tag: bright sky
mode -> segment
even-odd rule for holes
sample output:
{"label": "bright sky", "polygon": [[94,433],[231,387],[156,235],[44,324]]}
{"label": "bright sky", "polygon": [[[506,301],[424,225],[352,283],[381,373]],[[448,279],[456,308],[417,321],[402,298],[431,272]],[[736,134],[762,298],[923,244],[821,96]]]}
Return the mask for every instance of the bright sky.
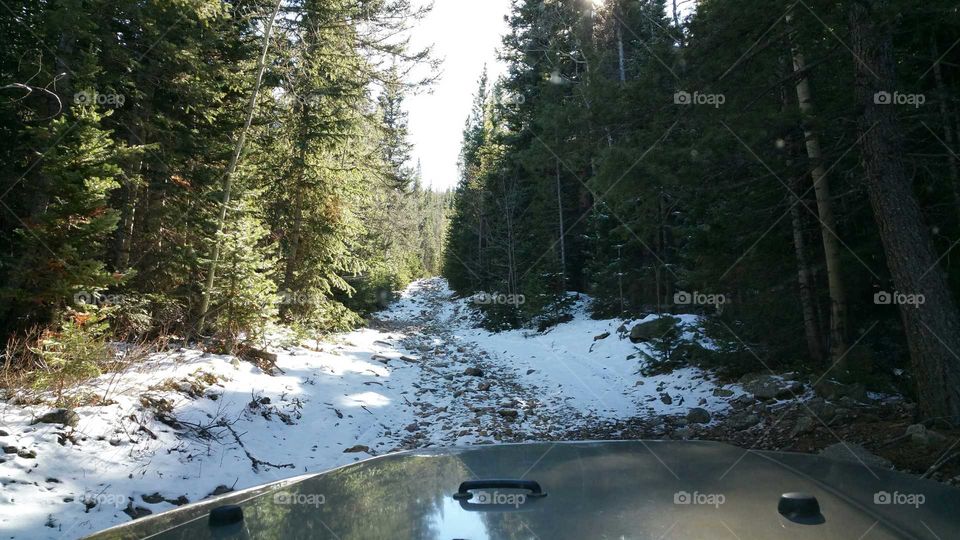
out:
{"label": "bright sky", "polygon": [[496,51],[508,27],[502,18],[510,11],[510,0],[435,0],[433,12],[413,31],[414,45],[434,44],[435,55],[444,60],[442,78],[434,85],[432,93],[410,96],[406,103],[409,114],[409,126],[411,138],[415,146],[414,159],[420,161],[423,171],[424,183],[438,190],[455,187],[458,179],[457,165],[463,128],[470,111],[473,95],[484,64],[488,65],[491,81],[506,70],[496,59]]}

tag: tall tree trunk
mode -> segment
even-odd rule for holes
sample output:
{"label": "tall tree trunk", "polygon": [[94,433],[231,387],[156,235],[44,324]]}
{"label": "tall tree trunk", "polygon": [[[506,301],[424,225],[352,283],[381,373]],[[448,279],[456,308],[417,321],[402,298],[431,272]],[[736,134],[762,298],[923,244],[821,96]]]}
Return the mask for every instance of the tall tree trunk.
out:
{"label": "tall tree trunk", "polygon": [[935,62],[932,68],[937,86],[940,115],[943,126],[943,141],[948,150],[947,157],[951,188],[954,198],[955,210],[960,214],[960,170],[958,170],[958,160],[954,143],[955,138],[951,118],[951,112],[948,102],[950,95],[945,84],[939,59],[940,55],[937,45],[936,35],[932,34],[930,40],[931,52]]}
{"label": "tall tree trunk", "polygon": [[565,235],[564,219],[562,201],[562,196],[560,176],[560,162],[558,157],[556,160],[556,182],[559,222],[559,237],[560,253],[561,271],[562,287],[561,292],[565,293],[567,289],[566,268],[566,258]]}
{"label": "tall tree trunk", "polygon": [[296,270],[298,265],[300,243],[303,220],[303,216],[302,197],[298,197],[294,204],[294,215],[293,226],[290,236],[284,275],[283,290],[287,296],[280,307],[279,314],[281,318],[285,318],[293,304],[296,294],[294,294]]}
{"label": "tall tree trunk", "polygon": [[199,333],[204,331],[207,315],[209,310],[212,293],[215,283],[217,266],[220,253],[219,237],[225,227],[228,208],[231,199],[232,181],[238,162],[244,146],[247,133],[252,123],[261,86],[274,23],[282,4],[284,0],[277,0],[275,7],[267,22],[263,37],[262,47],[257,66],[255,82],[251,97],[247,106],[245,122],[238,135],[232,155],[223,179],[221,207],[206,282],[203,293],[199,320],[196,328]]}
{"label": "tall tree trunk", "polygon": [[[113,262],[114,269],[119,272],[125,271],[130,263],[130,255],[138,214],[137,210],[140,203],[140,184],[144,166],[144,155],[137,155],[137,160],[125,181],[120,220],[115,238]],[[128,144],[132,147],[145,144],[147,139],[144,119],[149,117],[150,110],[149,105],[153,97],[151,92],[141,115],[136,119],[136,128],[131,128],[128,138]]]}
{"label": "tall tree trunk", "polygon": [[[847,332],[847,299],[841,271],[839,240],[836,233],[836,224],[829,182],[824,165],[819,139],[815,127],[815,109],[809,81],[806,74],[806,64],[804,56],[791,33],[793,63],[795,73],[800,74],[796,87],[799,108],[803,116],[803,126],[807,155],[811,165],[811,175],[816,195],[831,303],[830,332],[830,357],[840,370],[846,370]],[[787,25],[792,24],[793,18],[792,12],[786,18]]]}
{"label": "tall tree trunk", "polygon": [[[132,239],[136,217],[136,210],[138,202],[139,188],[136,179],[126,179],[120,221],[118,225],[117,234],[115,242],[114,262],[113,266],[116,271],[121,272],[125,271],[129,265]],[[135,167],[139,172],[142,162],[140,158],[140,163]]]}
{"label": "tall tree trunk", "polygon": [[514,216],[516,200],[516,193],[515,186],[511,179],[511,189],[505,193],[509,201],[506,205],[505,220],[507,231],[507,244],[508,274],[507,279],[508,287],[507,294],[517,294],[519,291],[519,285],[517,264],[516,245],[517,239]]}
{"label": "tall tree trunk", "polygon": [[478,207],[477,212],[478,225],[477,248],[477,266],[473,278],[477,281],[476,288],[480,288],[484,287],[483,278],[483,265],[484,225],[483,202],[483,194],[482,191],[478,193]]}
{"label": "tall tree trunk", "polygon": [[617,245],[617,256],[618,270],[617,274],[618,278],[619,295],[620,305],[620,316],[623,316],[625,312],[625,307],[623,285],[622,245]]}
{"label": "tall tree trunk", "polygon": [[[816,305],[815,278],[808,261],[803,215],[797,202],[789,200],[793,243],[797,265],[797,275],[799,288],[801,309],[809,356],[817,365],[824,362],[824,348],[823,331]],[[789,167],[798,153],[793,134],[793,128],[789,133],[784,135],[785,166]],[[800,193],[803,198],[806,191],[804,181],[805,175],[795,175],[790,184],[790,189],[795,193]],[[781,91],[782,112],[786,114],[792,106],[789,89],[785,87]],[[780,57],[781,76],[791,69],[786,58]]]}
{"label": "tall tree trunk", "polygon": [[[791,220],[794,246],[797,262],[798,280],[802,313],[808,350],[812,360],[819,364],[824,361],[823,346],[823,341],[820,324],[815,309],[814,290],[812,278],[806,252],[806,244],[803,231],[801,210],[797,204],[791,204]],[[797,177],[793,183],[792,187],[796,193],[802,190],[802,177]]]}
{"label": "tall tree trunk", "polygon": [[861,134],[861,152],[869,196],[895,287],[898,293],[923,295],[925,303],[915,306],[901,304],[899,308],[908,341],[921,411],[928,419],[942,419],[960,425],[960,314],[947,282],[947,277],[939,262],[902,160],[902,143],[895,105],[876,103],[875,93],[895,89],[895,69],[891,31],[877,20],[886,1],[855,0],[850,3],[849,17],[851,44],[856,60],[856,94],[862,113],[859,122]]}
{"label": "tall tree trunk", "polygon": [[619,81],[622,83],[626,81],[625,64],[625,55],[623,38],[622,33],[622,25],[618,20],[616,24],[616,30],[618,53]]}
{"label": "tall tree trunk", "polygon": [[668,248],[670,240],[668,232],[668,222],[670,211],[666,203],[663,186],[660,186],[658,192],[658,206],[657,247],[658,255],[656,263],[661,270],[660,275],[663,280],[663,287],[662,300],[663,304],[668,305],[672,303],[672,289],[674,281],[670,276]]}
{"label": "tall tree trunk", "polygon": [[[663,230],[663,243],[664,247],[663,254],[663,260],[665,268],[669,271],[671,275],[675,276],[675,274],[670,268],[672,263],[670,247],[674,245],[674,239],[673,230],[670,224],[670,218],[673,214],[674,210],[677,206],[678,201],[674,200],[671,204],[665,206],[663,220],[664,225]],[[675,293],[676,279],[669,279],[667,285],[666,298],[671,300]]]}
{"label": "tall tree trunk", "polygon": [[285,318],[292,304],[290,295],[294,290],[295,286],[294,282],[298,266],[303,220],[303,201],[304,177],[306,170],[306,163],[308,144],[308,131],[309,111],[306,104],[301,104],[300,116],[301,122],[300,131],[299,152],[297,163],[297,170],[293,171],[298,181],[294,184],[294,212],[292,228],[290,233],[288,250],[286,256],[283,289],[287,295],[286,301],[281,305],[279,315]]}

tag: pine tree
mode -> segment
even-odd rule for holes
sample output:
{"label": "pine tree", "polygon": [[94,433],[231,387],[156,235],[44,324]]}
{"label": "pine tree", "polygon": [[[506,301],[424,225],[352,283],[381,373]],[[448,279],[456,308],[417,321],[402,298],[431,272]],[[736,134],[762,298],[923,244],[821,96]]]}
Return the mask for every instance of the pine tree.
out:
{"label": "pine tree", "polygon": [[107,206],[107,195],[118,186],[116,179],[121,173],[117,163],[121,151],[99,126],[100,114],[91,106],[79,106],[71,110],[76,122],[71,126],[63,116],[53,120],[49,126],[30,130],[30,137],[58,142],[48,150],[40,167],[42,175],[50,181],[31,197],[43,207],[25,219],[15,233],[21,240],[18,250],[21,255],[11,268],[13,286],[7,292],[10,297],[6,315],[9,320],[22,316],[21,309],[28,305],[41,306],[41,312],[33,314],[37,322],[48,322],[58,310],[79,301],[90,301],[109,286],[117,284],[122,277],[109,272],[103,262],[105,244],[117,223],[117,213]]}

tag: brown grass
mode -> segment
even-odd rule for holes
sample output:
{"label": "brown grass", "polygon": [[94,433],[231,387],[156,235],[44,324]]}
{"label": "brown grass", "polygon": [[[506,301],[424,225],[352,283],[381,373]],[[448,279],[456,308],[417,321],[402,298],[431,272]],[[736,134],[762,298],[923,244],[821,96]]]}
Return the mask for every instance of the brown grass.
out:
{"label": "brown grass", "polygon": [[8,393],[18,393],[25,390],[30,390],[32,375],[36,370],[42,368],[42,363],[37,355],[33,351],[43,331],[39,328],[34,328],[27,332],[11,336],[7,341],[3,350],[2,363],[2,369],[0,369],[0,389]]}
{"label": "brown grass", "polygon": [[51,395],[50,388],[38,387],[36,383],[39,376],[49,369],[35,351],[46,329],[36,327],[27,332],[11,336],[5,344],[0,365],[0,397],[14,398],[18,404],[27,405],[47,404],[60,407],[97,406],[111,404],[110,395],[120,382],[123,374],[141,364],[145,358],[164,347],[165,341],[120,343],[119,353],[102,359],[97,365],[102,374],[110,376],[104,384],[90,385],[93,378],[67,381],[59,397]]}

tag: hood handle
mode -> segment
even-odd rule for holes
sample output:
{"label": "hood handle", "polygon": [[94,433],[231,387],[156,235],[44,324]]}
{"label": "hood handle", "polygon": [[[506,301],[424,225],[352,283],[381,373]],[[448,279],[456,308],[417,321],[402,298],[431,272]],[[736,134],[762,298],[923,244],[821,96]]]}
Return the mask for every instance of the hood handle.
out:
{"label": "hood handle", "polygon": [[543,497],[547,495],[536,481],[531,480],[513,479],[487,479],[483,480],[478,480],[464,481],[460,485],[457,493],[452,496],[457,500],[470,500],[473,496],[470,490],[489,489],[522,489],[530,491],[527,497]]}

